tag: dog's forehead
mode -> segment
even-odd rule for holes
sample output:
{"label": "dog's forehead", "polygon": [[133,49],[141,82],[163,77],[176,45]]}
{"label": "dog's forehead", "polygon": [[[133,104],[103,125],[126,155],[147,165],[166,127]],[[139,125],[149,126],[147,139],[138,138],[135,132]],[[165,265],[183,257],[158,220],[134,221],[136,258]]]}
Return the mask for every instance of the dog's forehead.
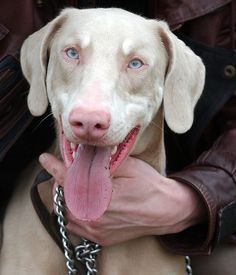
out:
{"label": "dog's forehead", "polygon": [[113,8],[109,9],[94,9],[71,11],[62,27],[64,41],[66,40],[68,44],[71,43],[79,43],[81,47],[85,47],[92,43],[102,43],[106,44],[115,42],[118,45],[127,53],[133,49],[136,45],[142,44],[152,36],[153,38],[153,33],[147,20],[142,17],[120,9]]}
{"label": "dog's forehead", "polygon": [[148,20],[141,16],[128,12],[128,11],[116,8],[107,8],[105,9],[99,8],[95,9],[76,10],[74,9],[68,12],[67,17],[69,24],[80,24],[76,26],[79,27],[79,26],[88,28],[97,29],[110,27],[114,30],[115,28],[119,28],[119,26],[123,26],[127,27],[132,26],[137,28],[137,24],[140,25],[145,24]]}

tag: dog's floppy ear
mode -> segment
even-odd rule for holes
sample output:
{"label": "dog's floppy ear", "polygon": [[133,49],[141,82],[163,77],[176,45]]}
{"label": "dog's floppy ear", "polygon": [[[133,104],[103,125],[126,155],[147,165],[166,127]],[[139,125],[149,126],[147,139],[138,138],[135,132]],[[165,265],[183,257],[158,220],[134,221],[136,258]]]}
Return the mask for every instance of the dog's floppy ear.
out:
{"label": "dog's floppy ear", "polygon": [[48,105],[48,101],[46,89],[46,76],[48,53],[48,49],[51,41],[54,35],[61,26],[65,20],[67,16],[67,10],[63,11],[60,15],[41,29],[28,37],[23,44],[21,51],[21,65],[23,73],[30,85],[30,88],[28,98],[28,106],[31,113],[35,116],[39,116],[43,114],[46,110]]}
{"label": "dog's floppy ear", "polygon": [[196,54],[171,32],[168,26],[165,22],[158,22],[159,26],[159,31],[162,41],[167,53],[168,63],[168,67],[166,72],[164,88],[164,113],[167,124],[175,133],[183,133],[190,129],[193,122],[194,108],[203,90],[205,75],[205,68],[200,58]]}

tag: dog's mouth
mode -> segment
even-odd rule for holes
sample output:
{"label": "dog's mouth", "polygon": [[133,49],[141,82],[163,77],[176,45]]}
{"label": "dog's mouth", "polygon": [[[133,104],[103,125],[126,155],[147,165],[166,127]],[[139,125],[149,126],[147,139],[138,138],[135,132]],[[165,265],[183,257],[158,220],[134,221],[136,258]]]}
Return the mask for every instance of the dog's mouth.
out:
{"label": "dog's mouth", "polygon": [[111,175],[121,164],[129,154],[134,146],[139,132],[139,127],[134,127],[121,143],[115,146],[97,146],[86,144],[74,144],[67,140],[62,130],[61,132],[60,141],[61,150],[65,164],[68,168],[64,184],[65,201],[68,208],[74,217],[81,220],[95,220],[102,216],[108,207],[111,199],[112,191]]}

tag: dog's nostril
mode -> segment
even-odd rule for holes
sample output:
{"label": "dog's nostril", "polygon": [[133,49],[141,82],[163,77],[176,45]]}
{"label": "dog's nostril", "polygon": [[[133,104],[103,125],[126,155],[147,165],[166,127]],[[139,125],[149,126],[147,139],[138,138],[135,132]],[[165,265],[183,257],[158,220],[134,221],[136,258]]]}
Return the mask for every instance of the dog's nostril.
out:
{"label": "dog's nostril", "polygon": [[76,122],[75,126],[79,127],[83,127],[83,123],[81,122]]}
{"label": "dog's nostril", "polygon": [[96,129],[101,129],[102,127],[103,126],[99,123],[98,122],[95,126]]}

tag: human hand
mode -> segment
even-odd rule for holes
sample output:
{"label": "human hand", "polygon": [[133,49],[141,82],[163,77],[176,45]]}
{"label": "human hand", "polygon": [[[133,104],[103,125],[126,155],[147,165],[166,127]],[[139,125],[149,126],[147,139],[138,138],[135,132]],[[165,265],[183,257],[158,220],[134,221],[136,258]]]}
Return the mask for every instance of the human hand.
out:
{"label": "human hand", "polygon": [[[130,156],[114,173],[112,178],[113,190],[111,202],[107,210],[102,217],[95,221],[82,221],[75,218],[68,211],[67,218],[69,222],[67,226],[70,231],[102,245],[112,245],[142,236],[147,235],[159,235],[175,233],[179,232],[203,219],[205,212],[204,204],[195,191],[188,186],[163,176],[146,163]],[[44,154],[39,158],[42,165],[55,179],[58,184],[63,185],[66,173],[66,169],[63,163],[50,154]]]}

